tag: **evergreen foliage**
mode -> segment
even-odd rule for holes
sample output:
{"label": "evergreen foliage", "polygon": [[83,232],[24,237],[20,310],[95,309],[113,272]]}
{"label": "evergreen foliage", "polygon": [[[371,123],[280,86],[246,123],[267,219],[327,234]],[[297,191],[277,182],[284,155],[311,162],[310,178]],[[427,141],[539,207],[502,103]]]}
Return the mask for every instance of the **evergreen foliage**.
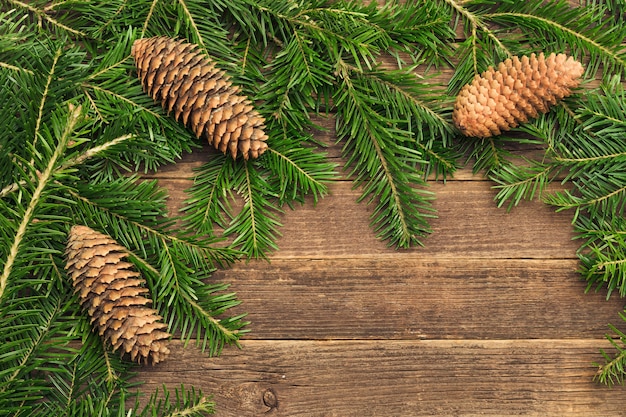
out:
{"label": "evergreen foliage", "polygon": [[[473,162],[474,172],[483,171],[495,182],[497,204],[511,209],[522,201],[539,198],[558,209],[572,211],[574,229],[582,243],[578,252],[581,276],[588,281],[588,289],[606,289],[608,298],[616,289],[621,297],[626,296],[626,270],[625,221],[626,191],[625,159],[626,98],[622,81],[626,67],[626,49],[623,44],[626,34],[626,22],[622,13],[616,13],[622,2],[587,1],[574,8],[566,1],[504,1],[494,5],[488,2],[457,2],[445,1],[454,11],[457,23],[462,23],[466,38],[457,51],[461,59],[448,86],[450,92],[455,93],[476,74],[483,72],[489,66],[511,56],[544,51],[569,53],[585,64],[586,92],[566,98],[559,107],[529,123],[501,136],[479,139],[465,139],[461,147]],[[611,325],[614,336],[606,336],[617,350],[615,358],[603,352],[607,362],[599,369],[598,380],[610,384],[624,380],[626,338],[616,327]],[[535,150],[537,157],[520,159],[515,153],[520,149]],[[565,187],[562,191],[550,192],[547,186],[556,181]],[[592,79],[601,80],[598,87],[589,86]]]}
{"label": "evergreen foliage", "polygon": [[[194,389],[153,395],[143,410],[131,400],[130,365],[106,350],[79,309],[63,267],[63,252],[68,230],[74,224],[84,224],[109,235],[128,249],[130,259],[146,279],[158,312],[185,343],[193,339],[212,356],[245,333],[245,317],[227,314],[239,302],[226,285],[212,281],[211,272],[242,257],[261,258],[277,248],[282,213],[309,199],[315,202],[326,195],[337,168],[313,137],[319,118],[334,116],[336,132],[348,173],[361,193],[360,200],[373,205],[372,228],[390,245],[402,249],[417,244],[430,232],[429,221],[434,215],[427,179],[452,176],[462,153],[497,183],[497,204],[512,207],[524,199],[542,198],[560,210],[573,210],[574,225],[581,240],[581,272],[591,287],[626,295],[626,270],[624,205],[626,194],[626,111],[621,78],[626,70],[626,28],[621,1],[585,1],[573,9],[567,1],[391,1],[366,5],[358,1],[294,0],[65,1],[1,0],[0,13],[0,340],[0,415],[171,415],[201,415],[212,411],[214,405]],[[256,161],[235,160],[216,153],[196,171],[180,216],[167,212],[165,191],[155,181],[143,180],[136,174],[153,171],[201,145],[190,132],[172,119],[142,90],[129,52],[134,39],[158,35],[176,36],[197,44],[219,64],[254,102],[266,121],[269,150]],[[603,83],[589,94],[571,96],[558,108],[509,134],[491,138],[454,140],[458,134],[450,122],[451,98],[476,75],[507,57],[530,52],[568,52],[586,64],[585,79],[601,78]],[[613,340],[619,354],[602,367],[599,380],[610,383],[624,381],[626,338],[614,327],[624,346]],[[540,157],[519,162],[515,148],[534,146]],[[431,76],[450,65],[454,73],[448,85],[441,85]],[[569,188],[555,193],[546,192],[548,184],[560,180]],[[463,31],[465,41],[455,45],[457,31]]]}

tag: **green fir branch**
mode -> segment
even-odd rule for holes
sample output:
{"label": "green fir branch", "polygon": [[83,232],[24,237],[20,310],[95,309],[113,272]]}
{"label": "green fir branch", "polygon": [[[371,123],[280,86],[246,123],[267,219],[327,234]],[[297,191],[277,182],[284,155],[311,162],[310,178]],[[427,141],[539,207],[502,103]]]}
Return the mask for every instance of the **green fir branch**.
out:
{"label": "green fir branch", "polygon": [[164,244],[158,260],[160,268],[154,268],[148,260],[133,256],[139,268],[143,270],[148,278],[149,286],[153,288],[153,292],[156,296],[155,307],[163,313],[164,320],[168,324],[170,333],[180,332],[181,338],[186,344],[195,336],[196,345],[213,356],[218,355],[226,344],[237,344],[238,338],[247,331],[240,329],[249,323],[240,321],[245,315],[221,319],[214,317],[239,304],[234,293],[222,294],[228,286],[220,284],[214,285],[203,284],[204,277],[198,272],[185,267],[172,253],[168,246]]}
{"label": "green fir branch", "polygon": [[506,165],[497,171],[497,176],[493,175],[491,178],[497,185],[498,192],[495,197],[499,208],[509,201],[508,210],[517,205],[523,200],[532,200],[537,197],[541,198],[545,192],[554,175],[554,167],[549,164],[543,164],[530,161],[529,166]]}
{"label": "green fir branch", "polygon": [[335,173],[336,164],[327,162],[325,154],[315,152],[309,147],[304,147],[296,140],[291,139],[285,135],[277,146],[270,148],[264,162],[268,169],[273,172],[270,178],[271,188],[278,190],[278,204],[289,204],[293,201],[304,203],[305,196],[310,195],[314,204],[329,193],[327,183],[338,178]]}
{"label": "green fir branch", "polygon": [[194,182],[192,187],[187,192],[190,197],[185,201],[185,205],[181,210],[183,214],[182,219],[191,229],[209,236],[216,236],[215,226],[225,228],[227,223],[224,216],[231,214],[232,210],[229,200],[231,189],[230,180],[233,176],[232,173],[233,165],[225,162],[223,158],[219,157],[212,159],[195,170]]}
{"label": "green fir branch", "polygon": [[[607,334],[606,338],[613,348],[614,352],[609,353],[604,350],[600,350],[605,363],[597,364],[598,369],[594,378],[597,381],[610,387],[617,384],[623,385],[626,377],[626,334],[613,325],[609,324],[609,328],[613,334]],[[626,315],[622,311],[619,315],[622,321],[626,323]]]}
{"label": "green fir branch", "polygon": [[268,250],[277,250],[276,239],[279,235],[278,229],[281,225],[277,216],[281,211],[277,205],[272,202],[277,196],[270,188],[265,175],[261,175],[249,161],[238,165],[231,180],[233,189],[243,200],[243,207],[231,220],[224,232],[224,237],[235,236],[232,245],[240,250],[249,257],[254,258],[265,257]]}
{"label": "green fir branch", "polygon": [[583,240],[579,253],[579,257],[581,261],[581,273],[588,283],[587,290],[606,288],[608,298],[617,289],[621,297],[626,296],[626,220],[619,216],[606,217],[590,216],[586,214],[580,214],[576,220],[575,227],[577,238]]}
{"label": "green fir branch", "polygon": [[52,179],[52,174],[59,158],[61,158],[63,152],[81,117],[81,109],[78,105],[70,108],[64,124],[65,126],[62,134],[58,137],[58,141],[53,153],[50,158],[45,170],[39,177],[31,198],[26,209],[21,217],[22,219],[16,230],[13,240],[8,252],[7,257],[2,264],[2,273],[0,276],[0,301],[2,298],[9,282],[9,278],[12,273],[12,269],[15,263],[28,227],[32,222],[35,211],[43,198],[45,198],[43,194],[44,190]]}
{"label": "green fir branch", "polygon": [[181,417],[185,416],[194,417],[202,417],[215,412],[215,404],[210,397],[205,396],[201,391],[193,388],[189,390],[182,385],[174,390],[173,399],[171,392],[164,385],[162,394],[157,390],[149,399],[147,404],[141,412],[136,414],[140,417],[145,417],[157,415],[162,416]]}
{"label": "green fir branch", "polygon": [[415,167],[422,164],[421,155],[407,146],[413,140],[410,132],[397,127],[398,122],[375,110],[382,102],[371,101],[368,85],[358,71],[344,65],[342,72],[342,87],[334,98],[337,109],[337,138],[345,142],[343,150],[347,158],[347,166],[353,166],[352,174],[356,176],[355,185],[364,184],[364,189],[359,201],[367,199],[371,203],[378,199],[372,218],[372,224],[381,239],[389,239],[389,244],[400,247],[406,247],[420,242],[419,238],[430,232],[427,219],[432,216],[428,193],[412,186],[415,184],[423,185],[421,174]]}
{"label": "green fir branch", "polygon": [[45,7],[43,8],[39,8],[33,5],[29,1],[28,3],[17,0],[3,0],[9,3],[10,5],[20,9],[27,13],[31,13],[36,16],[40,27],[41,27],[44,22],[54,28],[62,30],[81,37],[87,36],[86,33],[82,32],[64,24],[49,13],[49,9]]}
{"label": "green fir branch", "polygon": [[524,7],[515,6],[504,4],[499,8],[498,12],[486,14],[486,18],[500,25],[515,25],[529,31],[525,37],[530,38],[530,33],[536,34],[531,38],[539,40],[539,45],[557,50],[568,48],[571,55],[578,56],[588,56],[590,60],[587,64],[587,76],[594,76],[601,63],[604,71],[622,73],[626,68],[626,50],[621,43],[626,35],[626,25],[622,22],[605,23],[605,9],[592,6],[572,8],[567,1],[557,0],[546,2],[538,0],[532,0],[523,3]]}

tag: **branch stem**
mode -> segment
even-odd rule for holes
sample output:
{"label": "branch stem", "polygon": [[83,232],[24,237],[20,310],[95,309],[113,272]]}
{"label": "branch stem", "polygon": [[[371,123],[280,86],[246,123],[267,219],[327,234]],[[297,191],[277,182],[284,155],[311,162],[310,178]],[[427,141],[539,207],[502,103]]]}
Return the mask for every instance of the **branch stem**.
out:
{"label": "branch stem", "polygon": [[47,7],[41,10],[27,3],[17,0],[7,0],[11,3],[16,6],[23,8],[36,15],[40,23],[42,19],[47,21],[52,24],[72,33],[76,35],[82,36],[86,36],[85,33],[69,27],[61,23],[47,14],[46,12],[48,9]]}
{"label": "branch stem", "polygon": [[22,71],[27,73],[31,75],[35,74],[34,73],[33,71],[23,68],[18,67],[4,62],[0,62],[0,67],[16,71]]}
{"label": "branch stem", "polygon": [[[39,132],[43,115],[44,106],[48,97],[49,88],[53,78],[56,66],[61,55],[62,49],[60,48],[56,51],[50,71],[46,80],[46,84],[39,104],[38,115],[34,132],[33,139],[33,149],[35,148],[38,141]],[[33,165],[35,159],[31,159],[30,164]]]}
{"label": "branch stem", "polygon": [[[463,6],[464,1],[448,0],[443,0],[449,5],[458,13],[466,19],[472,25],[473,49],[475,51],[475,46],[477,29],[479,29],[485,33],[499,48],[509,56],[511,56],[510,51],[502,43],[499,39],[489,27],[481,21],[481,19],[476,15]],[[475,68],[478,68],[474,52],[474,60]]]}

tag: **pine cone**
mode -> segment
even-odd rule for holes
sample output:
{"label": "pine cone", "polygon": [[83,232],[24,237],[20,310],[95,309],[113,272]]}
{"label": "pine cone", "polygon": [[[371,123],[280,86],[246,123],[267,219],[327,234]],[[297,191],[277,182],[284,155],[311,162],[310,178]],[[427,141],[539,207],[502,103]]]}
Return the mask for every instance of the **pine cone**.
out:
{"label": "pine cone", "polygon": [[228,76],[216,67],[210,59],[196,49],[196,45],[164,37],[153,37],[134,41],[131,53],[135,60],[139,76],[142,82],[143,89],[169,113],[173,111],[176,120],[180,121],[192,130],[199,139],[203,134],[214,147],[224,153],[228,150],[234,159],[239,151],[245,159],[259,157],[267,148],[267,136],[264,132],[264,118],[253,107],[250,101],[240,93],[236,86],[232,86]]}
{"label": "pine cone", "polygon": [[111,343],[115,351],[122,346],[124,352],[130,353],[131,360],[150,362],[154,364],[163,360],[170,353],[165,341],[171,336],[164,330],[168,326],[161,322],[156,310],[146,306],[151,300],[143,296],[148,290],[140,273],[131,269],[132,263],[122,261],[127,255],[124,248],[111,238],[84,226],[76,225],[71,228],[66,249],[66,267],[73,281],[75,292],[79,293],[81,304],[91,318],[91,323],[95,324],[100,336]]}
{"label": "pine cone", "polygon": [[499,64],[498,71],[491,67],[481,75],[477,75],[471,83],[464,86],[457,97],[454,108],[453,121],[465,136],[488,137],[509,130],[535,117],[540,113],[546,113],[551,105],[571,94],[571,89],[578,86],[580,77],[583,73],[583,66],[572,57],[568,57],[564,54],[551,54],[546,59],[542,53],[537,57],[533,54],[521,58],[513,57]]}

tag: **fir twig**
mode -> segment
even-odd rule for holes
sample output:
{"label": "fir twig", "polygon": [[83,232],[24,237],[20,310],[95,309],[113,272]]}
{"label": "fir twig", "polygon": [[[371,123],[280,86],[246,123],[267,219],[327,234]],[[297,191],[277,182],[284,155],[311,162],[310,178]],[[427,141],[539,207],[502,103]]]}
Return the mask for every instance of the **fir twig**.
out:
{"label": "fir twig", "polygon": [[[598,369],[594,379],[603,384],[610,386],[617,384],[623,384],[626,376],[626,334],[613,325],[608,325],[613,334],[607,334],[606,338],[616,352],[612,355],[601,349],[604,360],[604,364],[598,364]],[[626,322],[626,315],[622,312],[620,315],[621,320]]]}
{"label": "fir twig", "polygon": [[56,165],[58,160],[62,155],[72,134],[81,117],[81,106],[70,106],[69,112],[64,123],[65,127],[50,158],[45,170],[37,179],[37,185],[33,192],[32,196],[28,205],[22,216],[22,220],[19,225],[15,233],[12,244],[9,249],[7,258],[4,260],[3,265],[2,275],[0,275],[0,301],[3,296],[22,242],[26,233],[26,229],[33,220],[34,213],[42,198],[43,191],[51,180],[53,171]]}

